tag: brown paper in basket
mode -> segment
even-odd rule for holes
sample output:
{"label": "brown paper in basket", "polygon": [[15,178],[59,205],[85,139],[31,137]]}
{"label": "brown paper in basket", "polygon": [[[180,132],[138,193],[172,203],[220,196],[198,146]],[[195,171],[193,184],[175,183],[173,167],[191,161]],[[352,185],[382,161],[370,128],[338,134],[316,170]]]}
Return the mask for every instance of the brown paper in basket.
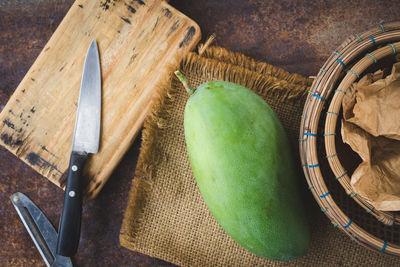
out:
{"label": "brown paper in basket", "polygon": [[400,107],[400,63],[393,65],[392,74],[382,80],[383,72],[379,71],[373,74],[367,74],[357,83],[356,83],[347,91],[342,103],[343,107],[342,136],[344,142],[349,144],[355,152],[357,152],[363,161],[354,172],[351,178],[351,183],[356,193],[366,198],[379,210],[392,211],[400,210]]}

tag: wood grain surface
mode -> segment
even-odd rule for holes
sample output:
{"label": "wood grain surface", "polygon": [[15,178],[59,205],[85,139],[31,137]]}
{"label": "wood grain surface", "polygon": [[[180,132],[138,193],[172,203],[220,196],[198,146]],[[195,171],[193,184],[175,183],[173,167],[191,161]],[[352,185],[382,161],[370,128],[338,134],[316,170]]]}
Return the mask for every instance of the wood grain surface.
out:
{"label": "wood grain surface", "polygon": [[96,196],[133,141],[141,126],[149,108],[153,94],[162,83],[167,81],[171,70],[177,67],[181,58],[196,45],[200,38],[200,30],[196,23],[161,0],[150,0],[123,2],[114,0],[101,2],[86,0],[78,0],[73,5],[12,96],[0,115],[0,143],[22,160],[60,187],[64,187],[75,122],[77,104],[84,60],[88,46],[93,39],[97,40],[100,56],[102,76],[102,113],[100,149],[98,153],[90,156],[84,172],[85,196],[91,198]]}

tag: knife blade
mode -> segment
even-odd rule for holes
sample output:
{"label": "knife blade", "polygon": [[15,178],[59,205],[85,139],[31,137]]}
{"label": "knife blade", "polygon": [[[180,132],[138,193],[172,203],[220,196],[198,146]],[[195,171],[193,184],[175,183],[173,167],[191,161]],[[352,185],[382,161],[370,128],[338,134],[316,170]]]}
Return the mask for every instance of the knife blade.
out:
{"label": "knife blade", "polygon": [[[100,131],[101,109],[101,76],[99,55],[96,40],[92,40],[87,52],[83,71],[79,98],[71,153],[64,199],[63,206],[58,235],[56,252],[57,256],[72,257],[76,252],[79,244],[82,208],[82,197],[81,178],[85,163],[89,153],[96,153],[99,148]],[[57,266],[59,257],[56,257]]]}
{"label": "knife blade", "polygon": [[[56,254],[57,233],[55,229],[51,223],[40,209],[25,195],[23,193],[17,192],[10,196],[10,199],[25,227],[34,242],[34,243],[41,255],[47,266],[51,266],[55,260]],[[72,263],[69,257],[65,257],[58,260],[59,265],[65,266],[72,267]]]}

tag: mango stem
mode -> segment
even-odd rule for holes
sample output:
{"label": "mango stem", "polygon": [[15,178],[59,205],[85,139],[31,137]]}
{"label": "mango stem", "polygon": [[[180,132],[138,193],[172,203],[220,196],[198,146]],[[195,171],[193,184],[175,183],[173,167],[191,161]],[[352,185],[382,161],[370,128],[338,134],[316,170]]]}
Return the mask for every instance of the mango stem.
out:
{"label": "mango stem", "polygon": [[179,80],[183,85],[189,95],[192,95],[194,93],[195,89],[190,86],[189,82],[185,76],[178,70],[177,69],[174,73],[177,77]]}

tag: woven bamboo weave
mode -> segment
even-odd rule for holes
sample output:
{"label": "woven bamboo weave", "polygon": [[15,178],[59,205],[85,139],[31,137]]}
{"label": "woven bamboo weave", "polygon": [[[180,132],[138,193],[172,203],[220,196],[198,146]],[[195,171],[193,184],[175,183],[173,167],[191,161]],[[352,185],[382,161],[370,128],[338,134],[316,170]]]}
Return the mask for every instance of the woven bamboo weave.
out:
{"label": "woven bamboo weave", "polygon": [[395,212],[385,212],[377,210],[364,198],[354,192],[350,184],[351,171],[344,168],[341,163],[341,158],[347,158],[352,152],[337,149],[337,143],[339,142],[337,120],[340,115],[341,100],[347,89],[355,81],[367,70],[372,71],[383,66],[378,64],[382,58],[391,63],[390,56],[394,57],[395,52],[400,50],[400,23],[395,22],[378,26],[361,34],[355,34],[351,36],[334,51],[321,69],[313,83],[305,104],[301,120],[299,146],[302,167],[311,191],[321,209],[331,221],[334,227],[340,228],[353,240],[369,248],[396,255],[400,255],[400,229],[398,225],[400,218],[399,214]]}

